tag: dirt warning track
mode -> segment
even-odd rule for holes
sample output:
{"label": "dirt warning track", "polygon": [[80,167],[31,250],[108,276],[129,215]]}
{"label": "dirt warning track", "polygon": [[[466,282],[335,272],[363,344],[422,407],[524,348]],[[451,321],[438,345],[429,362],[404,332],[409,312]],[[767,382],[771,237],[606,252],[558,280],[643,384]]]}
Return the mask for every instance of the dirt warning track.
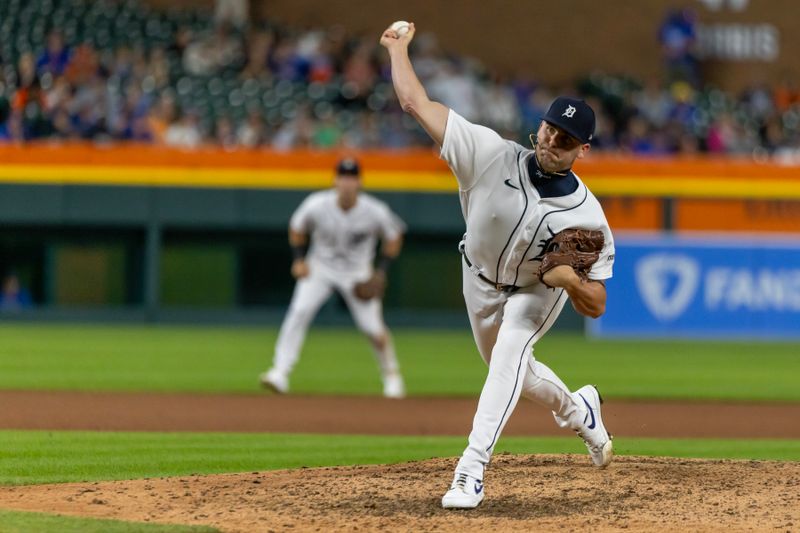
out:
{"label": "dirt warning track", "polygon": [[[361,396],[277,396],[266,394],[237,395],[26,391],[0,391],[0,428],[13,429],[169,431],[289,432],[346,434],[420,435],[468,435],[478,398],[444,398],[432,397],[398,400]],[[800,438],[800,404],[756,404],[699,402],[629,402],[611,400],[604,405],[603,417],[609,430],[618,436],[671,437],[766,438]],[[565,431],[556,426],[550,414],[542,407],[521,399],[503,435],[566,435]]]}

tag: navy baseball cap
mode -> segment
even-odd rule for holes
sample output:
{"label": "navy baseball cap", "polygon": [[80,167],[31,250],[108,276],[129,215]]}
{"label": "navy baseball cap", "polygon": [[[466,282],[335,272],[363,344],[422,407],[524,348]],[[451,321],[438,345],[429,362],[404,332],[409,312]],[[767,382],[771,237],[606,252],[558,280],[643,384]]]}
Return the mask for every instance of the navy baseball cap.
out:
{"label": "navy baseball cap", "polygon": [[336,171],[337,175],[360,176],[360,167],[358,163],[355,159],[351,158],[346,158],[339,161],[336,167]]}
{"label": "navy baseball cap", "polygon": [[562,129],[571,136],[575,138],[583,144],[589,143],[593,138],[595,127],[595,115],[593,110],[584,100],[567,97],[558,97],[552,104],[543,118],[543,120]]}

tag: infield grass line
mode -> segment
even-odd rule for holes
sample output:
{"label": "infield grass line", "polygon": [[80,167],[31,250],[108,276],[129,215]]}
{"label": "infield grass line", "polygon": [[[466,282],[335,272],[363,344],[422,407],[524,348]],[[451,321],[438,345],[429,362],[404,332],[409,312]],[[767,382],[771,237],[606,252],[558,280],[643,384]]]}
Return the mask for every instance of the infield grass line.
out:
{"label": "infield grass line", "polygon": [[[140,433],[136,432],[30,431],[0,430],[0,484],[15,485],[124,479],[346,465],[387,464],[429,459],[435,457],[453,457],[453,466],[466,444],[466,437],[435,437],[282,434],[278,433]],[[619,438],[614,440],[617,455],[665,456],[695,458],[780,460],[800,461],[800,440],[680,439]],[[499,440],[495,453],[548,454],[587,454],[582,441],[575,437],[510,437]]]}

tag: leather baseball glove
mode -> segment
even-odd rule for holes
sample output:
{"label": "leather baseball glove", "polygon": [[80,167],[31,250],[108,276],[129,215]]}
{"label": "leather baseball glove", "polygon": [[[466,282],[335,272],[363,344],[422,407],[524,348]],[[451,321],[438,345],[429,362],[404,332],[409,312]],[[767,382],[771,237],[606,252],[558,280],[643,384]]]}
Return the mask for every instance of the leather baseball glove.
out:
{"label": "leather baseball glove", "polygon": [[578,276],[584,280],[588,280],[588,274],[592,266],[598,259],[604,243],[604,236],[601,230],[567,229],[555,235],[544,251],[541,263],[538,270],[538,279],[544,283],[543,278],[544,274],[557,266],[568,265],[572,267]]}
{"label": "leather baseball glove", "polygon": [[368,300],[375,298],[382,298],[386,287],[386,277],[383,272],[377,271],[370,278],[362,282],[356,283],[354,287],[354,293],[359,299]]}

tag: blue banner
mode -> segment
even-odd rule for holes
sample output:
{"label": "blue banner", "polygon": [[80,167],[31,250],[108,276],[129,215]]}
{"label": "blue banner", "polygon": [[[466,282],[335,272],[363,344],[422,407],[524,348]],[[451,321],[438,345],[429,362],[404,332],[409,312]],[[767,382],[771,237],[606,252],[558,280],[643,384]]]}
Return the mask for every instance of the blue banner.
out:
{"label": "blue banner", "polygon": [[589,332],[599,336],[745,338],[749,337],[778,338],[800,337],[800,239],[713,237],[671,237],[654,235],[646,237],[622,237],[615,241],[616,253],[613,278],[607,281],[608,296],[606,312],[600,319],[589,321]]}

